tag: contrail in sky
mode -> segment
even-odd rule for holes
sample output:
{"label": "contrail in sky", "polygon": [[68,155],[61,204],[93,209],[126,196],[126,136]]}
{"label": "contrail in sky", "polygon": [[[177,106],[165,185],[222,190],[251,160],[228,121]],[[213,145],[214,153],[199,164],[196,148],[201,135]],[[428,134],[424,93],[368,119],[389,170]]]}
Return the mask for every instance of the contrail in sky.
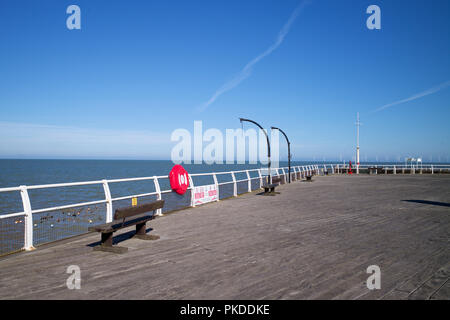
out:
{"label": "contrail in sky", "polygon": [[382,106],[373,111],[374,112],[378,112],[387,108],[404,103],[415,100],[420,98],[437,92],[449,86],[450,86],[450,81],[447,81],[437,86],[429,89],[420,93],[414,95],[410,97],[391,103]]}
{"label": "contrail in sky", "polygon": [[227,82],[214,93],[210,99],[198,108],[199,111],[203,111],[210,105],[220,96],[226,92],[232,89],[238,85],[244,80],[251,75],[252,69],[254,65],[277,49],[281,45],[289,31],[292,25],[300,13],[304,8],[311,1],[303,1],[298,5],[292,13],[290,17],[278,34],[275,42],[267,49],[262,53],[252,60],[246,64],[244,68],[240,71],[238,75],[231,80]]}

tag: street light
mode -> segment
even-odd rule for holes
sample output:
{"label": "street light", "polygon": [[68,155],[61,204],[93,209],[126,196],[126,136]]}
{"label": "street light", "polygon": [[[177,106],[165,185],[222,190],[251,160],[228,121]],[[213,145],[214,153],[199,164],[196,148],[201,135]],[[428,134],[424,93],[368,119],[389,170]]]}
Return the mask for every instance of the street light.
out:
{"label": "street light", "polygon": [[264,133],[266,137],[268,150],[268,182],[270,185],[271,181],[271,163],[270,156],[271,158],[270,151],[270,144],[269,139],[267,134],[261,125],[256,122],[252,120],[243,118],[239,118],[239,119],[241,123],[245,121],[248,122],[250,122],[258,126]]}
{"label": "street light", "polygon": [[290,146],[290,142],[287,136],[284,131],[276,127],[271,127],[272,130],[278,130],[283,134],[286,139],[288,146],[288,159],[289,175],[288,182],[291,183],[291,159]]}

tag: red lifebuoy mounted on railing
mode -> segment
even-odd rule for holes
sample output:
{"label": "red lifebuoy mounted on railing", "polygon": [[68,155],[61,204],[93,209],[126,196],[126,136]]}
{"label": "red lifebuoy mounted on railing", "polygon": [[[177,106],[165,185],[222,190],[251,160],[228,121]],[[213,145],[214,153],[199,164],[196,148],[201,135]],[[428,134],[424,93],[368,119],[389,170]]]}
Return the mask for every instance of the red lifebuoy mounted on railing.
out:
{"label": "red lifebuoy mounted on railing", "polygon": [[185,193],[187,190],[189,186],[189,176],[187,171],[180,165],[175,165],[172,169],[169,175],[169,179],[171,187],[175,192],[181,195]]}

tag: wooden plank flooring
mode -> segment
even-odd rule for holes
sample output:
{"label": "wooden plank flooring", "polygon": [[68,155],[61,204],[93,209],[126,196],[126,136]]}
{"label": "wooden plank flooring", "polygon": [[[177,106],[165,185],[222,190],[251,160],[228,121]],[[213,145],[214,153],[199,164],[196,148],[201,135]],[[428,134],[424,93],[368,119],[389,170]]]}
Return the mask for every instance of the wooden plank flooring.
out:
{"label": "wooden plank flooring", "polygon": [[[265,197],[253,193],[191,209],[187,209],[156,219],[149,224],[161,238],[155,241],[143,241],[129,238],[132,228],[125,231],[116,238],[125,239],[119,245],[129,247],[128,253],[121,255],[92,251],[92,245],[99,241],[99,234],[92,234],[41,247],[34,251],[12,255],[0,259],[0,299],[450,299],[450,208],[444,204],[450,204],[450,175],[400,175],[356,176],[318,176],[313,183],[297,182],[279,187],[280,194],[273,197]],[[366,286],[367,275],[366,270],[369,265],[378,265],[381,269],[381,290],[368,290]],[[81,270],[81,290],[70,290],[66,288],[67,268],[71,265],[78,265]],[[411,202],[403,200],[426,200],[430,203]]]}

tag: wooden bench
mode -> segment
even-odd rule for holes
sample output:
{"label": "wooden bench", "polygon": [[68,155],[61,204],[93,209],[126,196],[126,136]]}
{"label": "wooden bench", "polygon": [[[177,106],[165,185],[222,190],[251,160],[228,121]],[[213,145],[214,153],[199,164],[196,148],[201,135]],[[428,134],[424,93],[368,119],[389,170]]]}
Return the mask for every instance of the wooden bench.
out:
{"label": "wooden bench", "polygon": [[262,186],[264,189],[264,193],[273,193],[275,192],[275,188],[280,185],[277,183],[273,184],[267,184]]}
{"label": "wooden bench", "polygon": [[384,169],[382,168],[384,167],[370,167],[368,168],[369,174],[382,174]]}
{"label": "wooden bench", "polygon": [[262,185],[262,187],[264,190],[264,195],[276,195],[275,188],[280,185],[281,182],[281,178],[279,177],[272,177],[272,183],[266,183]]}
{"label": "wooden bench", "polygon": [[[90,227],[87,230],[92,231],[101,232],[101,245],[94,247],[94,251],[104,251],[116,253],[125,253],[129,249],[125,247],[113,246],[113,233],[118,230],[131,226],[136,225],[136,233],[133,238],[144,240],[155,240],[159,239],[159,236],[146,234],[146,222],[153,219],[156,210],[164,207],[164,200],[159,200],[157,201],[132,207],[120,208],[115,210],[114,218],[113,222]],[[153,212],[152,215],[145,214],[149,212]]]}

